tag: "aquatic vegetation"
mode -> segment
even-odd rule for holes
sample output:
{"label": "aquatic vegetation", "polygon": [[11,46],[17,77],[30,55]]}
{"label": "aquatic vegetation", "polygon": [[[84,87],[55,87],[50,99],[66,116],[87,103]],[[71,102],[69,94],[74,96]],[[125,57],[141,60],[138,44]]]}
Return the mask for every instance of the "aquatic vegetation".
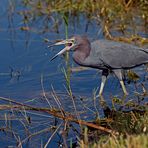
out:
{"label": "aquatic vegetation", "polygon": [[[26,9],[25,11],[20,11],[20,13],[23,17],[24,18],[24,22],[31,22],[41,17],[43,17],[43,21],[41,21],[45,24],[41,27],[45,27],[46,31],[51,30],[52,27],[58,34],[59,30],[59,27],[61,23],[61,21],[67,22],[66,24],[78,23],[80,20],[79,18],[82,14],[88,21],[88,23],[86,27],[86,32],[88,28],[88,25],[92,23],[90,22],[95,22],[99,25],[98,26],[99,29],[101,25],[102,31],[106,37],[111,39],[114,37],[118,37],[123,36],[126,38],[117,38],[118,40],[122,40],[127,42],[136,41],[140,41],[142,45],[143,43],[148,42],[144,37],[140,35],[140,32],[145,32],[146,34],[147,30],[146,27],[148,23],[148,13],[147,6],[148,4],[146,0],[127,0],[129,1],[123,0],[65,0],[64,2],[61,0],[48,0],[44,1],[38,0],[39,1],[34,0],[30,1],[26,0],[22,0],[22,2]],[[64,17],[62,16],[67,16],[68,20]]]}
{"label": "aquatic vegetation", "polygon": [[134,147],[139,148],[147,148],[148,144],[147,137],[148,139],[148,135],[144,134],[139,134],[141,135],[127,135],[126,138],[122,135],[117,138],[111,137],[107,138],[109,139],[105,138],[104,139],[102,138],[101,137],[100,142],[93,143],[89,145],[87,143],[87,145],[83,142],[85,141],[80,141],[80,147],[82,148],[86,147],[101,148],[120,148],[118,147],[125,148],[125,147],[132,148]]}
{"label": "aquatic vegetation", "polygon": [[[65,111],[66,107],[62,106],[62,98],[58,97],[58,94],[53,90],[52,95],[47,97],[51,107],[46,108],[29,105],[25,103],[21,103],[8,98],[0,97],[0,100],[6,102],[0,105],[0,109],[1,113],[5,111],[5,115],[1,114],[1,124],[4,124],[0,128],[2,133],[6,133],[9,139],[13,140],[14,145],[19,146],[17,147],[24,146],[29,140],[32,145],[35,141],[36,137],[44,135],[44,141],[41,146],[48,146],[53,138],[58,135],[62,139],[61,143],[65,146],[70,146],[74,145],[82,147],[90,146],[96,147],[121,146],[134,145],[136,140],[138,140],[138,144],[141,144],[142,147],[145,147],[148,143],[144,139],[146,139],[148,135],[148,119],[147,104],[139,105],[133,102],[134,106],[132,109],[130,108],[127,110],[125,109],[126,105],[117,106],[115,105],[113,109],[107,105],[102,107],[104,113],[104,117],[86,121],[82,119],[86,110],[83,109],[83,105],[81,110],[77,111],[73,105],[71,107],[71,112]],[[93,111],[90,115],[95,117],[96,111]],[[51,98],[57,102],[56,104],[51,103]],[[72,132],[75,137],[69,137]],[[143,143],[140,142],[143,138]],[[89,115],[91,110],[89,109]],[[55,106],[57,103],[58,107]],[[17,126],[14,125],[17,123]],[[77,140],[74,138],[77,137]],[[72,139],[69,141],[68,139]]]}
{"label": "aquatic vegetation", "polygon": [[[107,103],[105,98],[96,98],[97,89],[93,92],[88,93],[94,96],[89,98],[89,97],[74,92],[71,83],[71,73],[86,70],[83,68],[71,68],[71,65],[69,61],[69,56],[68,54],[64,57],[65,59],[64,68],[60,69],[65,80],[66,88],[66,93],[55,91],[54,87],[50,83],[52,91],[47,92],[44,88],[43,74],[41,77],[41,88],[42,93],[37,97],[27,100],[20,98],[16,102],[15,99],[0,97],[0,125],[1,141],[5,141],[8,142],[8,146],[22,147],[27,145],[34,147],[36,143],[40,147],[48,147],[52,142],[58,146],[71,147],[102,147],[106,148],[111,147],[148,147],[147,139],[148,137],[148,105],[146,101],[148,97],[147,84],[148,77],[146,75],[141,82],[139,75],[132,71],[125,72],[125,82],[129,83],[133,83],[135,92],[132,96],[125,98],[121,96],[114,96],[110,95]],[[22,33],[25,33],[26,37],[31,33],[42,35],[51,33],[62,34],[62,37],[66,38],[74,32],[70,31],[74,28],[83,25],[85,32],[89,32],[89,28],[93,23],[96,24],[96,32],[92,38],[98,38],[101,32],[103,33],[104,37],[109,39],[137,44],[142,46],[148,42],[146,37],[147,33],[148,17],[148,0],[64,0],[9,0],[8,15],[9,28],[12,34],[17,30]],[[19,80],[19,78],[24,76],[23,71],[11,68],[11,73],[0,73],[1,76],[5,75]],[[19,27],[15,28],[14,20],[16,16],[19,16]],[[52,42],[48,39],[44,38],[43,41],[47,43]],[[86,24],[83,24],[83,19],[86,19]],[[140,91],[136,89],[137,85],[140,89]],[[55,75],[52,73],[49,77]],[[26,86],[30,89],[31,86]],[[60,87],[64,87],[62,84]]]}

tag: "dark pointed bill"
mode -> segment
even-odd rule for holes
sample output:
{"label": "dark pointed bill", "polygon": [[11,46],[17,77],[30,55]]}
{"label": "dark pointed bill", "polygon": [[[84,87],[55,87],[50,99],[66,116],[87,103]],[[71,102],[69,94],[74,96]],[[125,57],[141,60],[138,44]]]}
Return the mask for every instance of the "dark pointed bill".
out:
{"label": "dark pointed bill", "polygon": [[54,60],[56,57],[64,53],[70,49],[70,48],[71,47],[67,46],[59,52],[54,56],[52,57],[50,61]]}
{"label": "dark pointed bill", "polygon": [[62,40],[62,41],[55,43],[52,44],[48,46],[49,48],[57,45],[62,45],[67,43],[67,40]]}
{"label": "dark pointed bill", "polygon": [[51,58],[50,61],[54,60],[58,55],[57,54]]}
{"label": "dark pointed bill", "polygon": [[54,56],[52,57],[50,61],[54,60],[57,56],[62,54],[66,52],[67,51],[69,51],[73,46],[74,48],[73,42],[69,39],[65,39],[67,40],[63,40],[59,42],[52,44],[48,46],[49,48],[53,46],[59,45],[63,45],[63,44],[67,46],[59,52]]}

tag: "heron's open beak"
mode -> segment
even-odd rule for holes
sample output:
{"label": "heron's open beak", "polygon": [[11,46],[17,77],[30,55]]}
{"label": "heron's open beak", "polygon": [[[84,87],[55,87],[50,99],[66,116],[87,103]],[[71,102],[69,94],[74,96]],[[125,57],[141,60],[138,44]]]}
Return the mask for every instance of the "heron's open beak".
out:
{"label": "heron's open beak", "polygon": [[56,57],[66,52],[67,51],[68,51],[73,47],[75,46],[73,45],[72,41],[67,39],[68,40],[64,40],[56,43],[49,46],[47,47],[50,47],[58,45],[63,45],[63,44],[67,46],[59,52],[54,56],[52,57],[50,61],[54,60]]}
{"label": "heron's open beak", "polygon": [[50,61],[54,60],[57,56],[62,54],[65,53],[65,52],[70,50],[70,48],[71,47],[67,46],[59,52],[54,56],[52,57]]}
{"label": "heron's open beak", "polygon": [[55,43],[52,44],[48,46],[49,48],[54,46],[61,45],[68,43],[68,40],[62,40],[62,41]]}

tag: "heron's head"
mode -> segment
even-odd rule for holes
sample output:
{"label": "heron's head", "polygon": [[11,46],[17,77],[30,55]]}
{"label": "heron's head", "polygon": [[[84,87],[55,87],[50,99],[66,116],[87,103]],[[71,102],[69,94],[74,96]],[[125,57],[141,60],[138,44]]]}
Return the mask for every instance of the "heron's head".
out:
{"label": "heron's head", "polygon": [[72,37],[69,39],[63,40],[59,42],[57,42],[49,46],[50,47],[60,45],[65,45],[65,48],[63,49],[54,56],[51,60],[51,61],[57,57],[58,56],[68,51],[73,50],[76,48],[77,48],[78,44],[76,37]]}
{"label": "heron's head", "polygon": [[49,46],[50,47],[60,45],[65,45],[65,48],[63,49],[54,56],[51,60],[51,61],[57,57],[58,56],[66,52],[67,51],[73,50],[74,51],[78,49],[79,49],[80,46],[82,46],[86,47],[89,43],[89,42],[86,36],[82,36],[76,35],[78,36],[74,36],[69,39],[63,40],[59,42],[57,42]]}

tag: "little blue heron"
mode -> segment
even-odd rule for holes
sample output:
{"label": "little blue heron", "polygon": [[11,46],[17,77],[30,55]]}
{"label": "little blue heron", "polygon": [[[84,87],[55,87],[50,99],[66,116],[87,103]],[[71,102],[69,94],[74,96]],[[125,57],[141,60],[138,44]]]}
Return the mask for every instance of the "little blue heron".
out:
{"label": "little blue heron", "polygon": [[55,55],[51,60],[55,59],[57,56],[62,54],[72,49],[74,51],[73,56],[74,61],[79,65],[82,66],[94,68],[103,70],[102,71],[102,80],[99,92],[100,97],[102,95],[104,86],[107,78],[107,77],[111,71],[112,72],[116,75],[119,80],[123,90],[124,94],[126,95],[128,94],[125,87],[122,76],[122,70],[125,69],[130,69],[140,65],[148,63],[148,50],[132,45],[125,43],[112,41],[103,39],[90,42],[86,36],[73,36],[73,37],[69,39],[63,40],[52,45],[60,45],[64,44],[65,48]]}

